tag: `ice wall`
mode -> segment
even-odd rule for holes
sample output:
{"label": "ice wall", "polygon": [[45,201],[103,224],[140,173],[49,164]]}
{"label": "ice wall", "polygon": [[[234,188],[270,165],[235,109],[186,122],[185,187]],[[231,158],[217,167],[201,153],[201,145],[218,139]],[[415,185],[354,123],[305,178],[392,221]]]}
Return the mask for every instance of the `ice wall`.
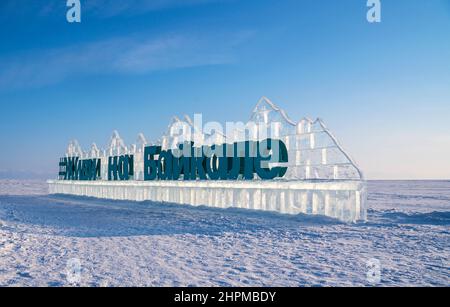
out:
{"label": "ice wall", "polygon": [[96,182],[66,181],[49,181],[49,189],[51,194],[65,194],[119,200],[163,202],[196,206],[206,206],[218,208],[237,208],[277,212],[285,214],[305,214],[326,216],[346,222],[356,222],[366,219],[366,189],[363,182],[353,181],[326,182],[290,181],[240,181],[236,182],[220,181],[200,181],[196,182],[174,181],[126,181],[122,182],[100,181]]}

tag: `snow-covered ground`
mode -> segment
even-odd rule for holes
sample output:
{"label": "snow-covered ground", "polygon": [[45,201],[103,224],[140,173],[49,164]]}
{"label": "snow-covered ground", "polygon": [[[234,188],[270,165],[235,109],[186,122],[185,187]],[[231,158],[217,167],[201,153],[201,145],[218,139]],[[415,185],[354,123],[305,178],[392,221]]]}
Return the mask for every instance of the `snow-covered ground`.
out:
{"label": "snow-covered ground", "polygon": [[138,203],[46,195],[46,183],[38,181],[14,181],[2,180],[0,184],[0,286],[68,286],[72,285],[93,286],[312,286],[431,285],[450,286],[450,182],[429,181],[369,182],[369,223],[350,225],[319,217],[293,216],[231,209],[226,210],[151,203]]}

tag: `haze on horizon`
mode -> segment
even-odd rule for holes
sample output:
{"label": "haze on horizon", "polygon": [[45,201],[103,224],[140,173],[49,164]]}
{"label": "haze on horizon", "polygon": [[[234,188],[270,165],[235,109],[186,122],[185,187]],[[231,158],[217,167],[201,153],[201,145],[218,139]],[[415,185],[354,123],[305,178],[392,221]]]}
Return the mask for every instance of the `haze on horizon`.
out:
{"label": "haze on horizon", "polygon": [[76,138],[85,149],[93,142],[105,147],[114,129],[118,130],[128,145],[134,143],[140,131],[150,140],[156,140],[165,130],[173,115],[201,113],[206,121],[247,121],[260,96],[266,96],[286,111],[292,119],[297,121],[304,117],[321,118],[362,169],[368,179],[450,179],[450,2],[445,0],[382,0],[382,22],[370,25],[366,19],[366,0],[333,1],[329,0],[188,0],[136,0],[132,1],[104,0],[82,0],[82,23],[67,24],[65,1],[51,0],[5,0],[0,3],[0,103],[2,108],[0,124],[0,177],[25,177],[29,174],[56,174],[58,161],[70,140]]}

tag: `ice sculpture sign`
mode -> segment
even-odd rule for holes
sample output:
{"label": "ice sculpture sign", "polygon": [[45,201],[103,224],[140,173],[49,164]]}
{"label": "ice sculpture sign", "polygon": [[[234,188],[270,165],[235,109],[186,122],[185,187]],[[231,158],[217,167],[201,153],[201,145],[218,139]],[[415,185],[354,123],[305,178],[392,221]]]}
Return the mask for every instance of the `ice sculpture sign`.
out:
{"label": "ice sculpture sign", "polygon": [[182,119],[174,117],[164,135],[157,141],[149,142],[141,132],[135,144],[126,146],[118,133],[114,132],[106,149],[100,149],[94,143],[88,151],[83,151],[77,141],[71,141],[64,156],[59,160],[59,179],[49,181],[50,192],[105,198],[141,201],[148,200],[193,205],[203,205],[223,208],[234,207],[294,214],[300,213],[330,216],[345,221],[366,220],[366,185],[361,171],[320,119],[313,121],[305,118],[297,122],[291,120],[285,112],[266,98],[262,98],[255,107],[247,123],[227,123],[225,130],[218,122],[209,122],[203,125],[202,118],[186,116]]}
{"label": "ice sculpture sign", "polygon": [[[237,143],[195,147],[194,142],[181,144],[174,150],[162,150],[162,146],[148,146],[144,148],[144,180],[219,180],[236,180],[240,179],[253,180],[256,172],[260,179],[268,180],[284,176],[288,167],[278,166],[274,167],[264,166],[264,162],[275,161],[279,163],[288,163],[288,154],[286,146],[281,140],[267,139],[261,142],[248,141]],[[59,175],[61,180],[101,180],[101,159],[90,159],[82,160],[77,157],[65,157],[60,159],[60,171]],[[134,175],[134,155],[123,155],[121,156],[108,157],[107,171],[107,180],[130,180]]]}

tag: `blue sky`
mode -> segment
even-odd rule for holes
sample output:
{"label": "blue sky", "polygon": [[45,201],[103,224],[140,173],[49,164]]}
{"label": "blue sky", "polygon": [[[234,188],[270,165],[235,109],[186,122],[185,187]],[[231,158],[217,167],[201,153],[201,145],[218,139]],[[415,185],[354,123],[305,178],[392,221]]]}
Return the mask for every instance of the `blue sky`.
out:
{"label": "blue sky", "polygon": [[133,143],[140,131],[150,139],[157,139],[166,128],[172,115],[203,113],[205,120],[247,120],[253,107],[261,96],[266,96],[285,109],[292,119],[321,117],[362,168],[369,179],[450,179],[450,0],[382,0],[382,23],[372,25],[366,21],[366,0],[167,0],[82,0],[82,23],[67,24],[65,0],[3,0],[0,4],[0,102],[1,106],[0,137],[2,148],[0,170],[21,170],[44,173],[54,172],[70,138],[77,138],[85,148],[94,141],[105,146],[113,130],[117,129],[128,143]]}

